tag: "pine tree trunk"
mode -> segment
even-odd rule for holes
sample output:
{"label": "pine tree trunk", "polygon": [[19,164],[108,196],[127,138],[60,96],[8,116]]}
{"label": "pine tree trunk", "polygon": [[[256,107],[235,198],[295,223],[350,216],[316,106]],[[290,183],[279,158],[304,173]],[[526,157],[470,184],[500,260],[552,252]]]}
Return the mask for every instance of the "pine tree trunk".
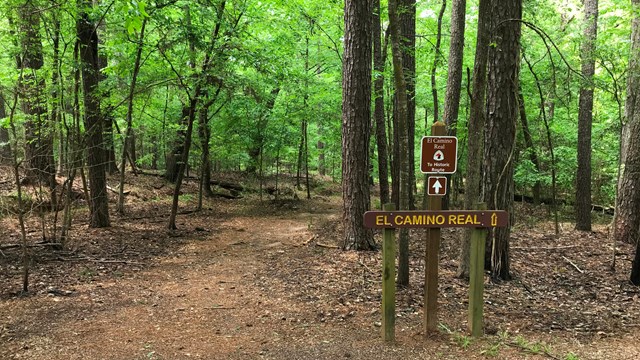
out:
{"label": "pine tree trunk", "polygon": [[368,183],[368,151],[371,119],[370,101],[371,97],[371,66],[372,60],[371,31],[371,22],[372,2],[368,0],[345,0],[344,15],[345,34],[344,39],[343,81],[342,116],[342,156],[343,160],[342,171],[343,207],[342,221],[344,226],[343,249],[364,250],[370,250],[375,248],[372,230],[364,227],[363,215],[370,207],[370,191]]}
{"label": "pine tree trunk", "polygon": [[[631,49],[627,82],[627,97],[625,107],[625,114],[628,130],[630,134],[626,148],[618,190],[615,217],[613,224],[613,235],[616,240],[622,242],[639,244],[632,268],[631,281],[640,286],[640,237],[640,187],[640,135],[640,88],[640,18],[636,12],[632,24],[632,49]],[[640,0],[632,0],[636,10],[640,10]]]}
{"label": "pine tree trunk", "polygon": [[[88,148],[89,148],[87,162],[89,170],[90,194],[90,227],[98,228],[110,226],[108,206],[108,196],[106,186],[106,171],[105,167],[106,159],[103,138],[103,120],[100,113],[100,94],[98,90],[99,75],[98,62],[98,41],[95,24],[91,22],[87,13],[83,11],[78,15],[77,26],[77,32],[80,49],[80,55],[84,100],[84,119]],[[78,4],[80,9],[90,9],[92,5],[90,0],[83,0]]]}
{"label": "pine tree trunk", "polygon": [[[443,115],[444,121],[447,127],[447,134],[450,136],[456,136],[462,83],[462,72],[464,49],[464,40],[466,5],[466,0],[453,0],[451,18],[451,26],[450,30],[451,36],[448,63],[448,73]],[[450,200],[453,193],[458,190],[452,186],[443,199],[443,209],[448,209]],[[459,175],[451,175],[454,176],[459,177]]]}
{"label": "pine tree trunk", "polygon": [[[479,6],[478,25],[475,58],[473,73],[473,84],[467,142],[467,169],[465,185],[465,198],[464,203],[465,209],[472,209],[478,203],[482,201],[480,194],[483,145],[485,118],[484,110],[487,79],[487,64],[491,25],[490,21],[491,13],[491,0],[480,0]],[[461,278],[468,278],[469,276],[471,230],[466,230],[461,242],[461,249],[457,276]]]}
{"label": "pine tree trunk", "polygon": [[387,138],[385,121],[384,96],[384,75],[386,51],[383,51],[382,40],[382,24],[380,18],[380,0],[374,0],[373,22],[372,24],[374,55],[374,119],[376,130],[376,141],[378,153],[378,170],[381,206],[389,202],[389,174],[388,161]]}
{"label": "pine tree trunk", "polygon": [[[511,214],[513,220],[514,164],[513,156],[516,139],[517,120],[518,114],[517,98],[519,79],[520,45],[521,23],[517,21],[508,21],[514,19],[519,20],[522,16],[522,0],[513,0],[505,2],[494,2],[491,9],[494,32],[492,39],[493,46],[489,47],[487,105],[487,119],[484,152],[484,199],[490,209],[505,210]],[[510,227],[492,229],[489,234],[492,239],[490,264],[492,278],[510,280],[510,260],[509,247]]]}
{"label": "pine tree trunk", "polygon": [[401,35],[401,43],[403,71],[405,79],[407,104],[406,117],[407,145],[406,151],[408,156],[409,172],[408,209],[415,209],[416,174],[415,171],[415,150],[415,124],[416,104],[415,100],[416,76],[416,60],[415,56],[416,46],[416,0],[397,0],[399,4],[399,9],[398,13]]}
{"label": "pine tree trunk", "polygon": [[[398,140],[398,157],[396,161],[399,168],[399,175],[398,179],[399,187],[399,210],[405,210],[409,209],[410,203],[410,193],[412,190],[410,174],[409,153],[410,153],[407,127],[408,117],[408,97],[406,85],[406,78],[404,74],[403,59],[403,55],[401,49],[401,30],[399,26],[399,8],[396,0],[389,0],[389,23],[391,37],[394,81],[395,87],[395,93],[397,100],[397,129],[395,129]],[[398,265],[397,284],[400,286],[408,286],[409,282],[409,234],[407,229],[404,228],[400,231],[398,243]]]}
{"label": "pine tree trunk", "polygon": [[578,122],[578,142],[577,153],[578,163],[576,175],[576,230],[591,231],[591,178],[592,174],[591,165],[591,139],[593,116],[593,100],[594,92],[593,77],[595,69],[595,58],[594,53],[597,34],[598,0],[584,0],[585,27],[581,47],[581,71],[584,79],[580,90]]}

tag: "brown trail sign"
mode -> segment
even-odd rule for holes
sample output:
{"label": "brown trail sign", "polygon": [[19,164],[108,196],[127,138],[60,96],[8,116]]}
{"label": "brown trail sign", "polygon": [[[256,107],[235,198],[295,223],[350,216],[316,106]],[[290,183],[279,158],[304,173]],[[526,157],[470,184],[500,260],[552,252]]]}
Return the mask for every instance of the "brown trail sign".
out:
{"label": "brown trail sign", "polygon": [[452,136],[426,136],[422,138],[421,145],[421,154],[420,169],[422,173],[452,174],[456,172],[457,168],[457,138]]}
{"label": "brown trail sign", "polygon": [[[393,230],[404,227],[411,228],[429,228],[434,234],[428,238],[427,249],[439,244],[441,227],[474,227],[472,238],[469,298],[469,328],[473,336],[481,336],[483,331],[484,248],[487,228],[504,227],[509,226],[509,217],[507,211],[497,210],[486,210],[486,204],[478,204],[481,210],[389,211],[369,211],[364,214],[364,223],[366,227],[384,229],[384,249],[392,248],[390,243],[394,243]],[[394,267],[389,264],[394,255],[388,251],[384,251],[385,262],[384,266],[383,293],[383,336],[386,341],[393,341],[395,332],[391,327],[395,327],[395,294],[392,290],[395,286],[395,278],[387,275],[394,274],[387,269]],[[426,262],[425,271],[425,334],[435,331],[437,323],[437,256],[435,261]],[[426,253],[429,258],[433,258],[437,253],[432,249],[433,254]],[[432,200],[440,198],[433,196]],[[388,205],[384,208],[389,209]]]}
{"label": "brown trail sign", "polygon": [[366,227],[373,228],[431,228],[454,227],[474,227],[479,228],[504,227],[508,225],[508,214],[506,211],[494,210],[451,210],[447,211],[395,211],[391,212],[387,211],[369,211],[364,214],[364,223]]}

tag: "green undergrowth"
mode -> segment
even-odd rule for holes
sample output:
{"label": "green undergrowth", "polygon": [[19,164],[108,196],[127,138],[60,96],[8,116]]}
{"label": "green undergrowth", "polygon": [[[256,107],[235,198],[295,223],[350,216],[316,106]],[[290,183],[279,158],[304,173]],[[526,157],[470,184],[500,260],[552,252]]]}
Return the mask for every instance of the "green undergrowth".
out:
{"label": "green undergrowth", "polygon": [[441,331],[449,335],[451,342],[455,344],[465,351],[478,351],[480,355],[490,358],[499,358],[505,350],[510,348],[520,353],[530,355],[560,360],[579,360],[580,358],[577,354],[570,352],[564,354],[560,354],[552,348],[552,346],[542,341],[530,340],[521,335],[515,335],[511,334],[506,331],[500,331],[494,336],[486,336],[482,338],[475,338],[459,331],[454,331],[443,324],[439,325]]}

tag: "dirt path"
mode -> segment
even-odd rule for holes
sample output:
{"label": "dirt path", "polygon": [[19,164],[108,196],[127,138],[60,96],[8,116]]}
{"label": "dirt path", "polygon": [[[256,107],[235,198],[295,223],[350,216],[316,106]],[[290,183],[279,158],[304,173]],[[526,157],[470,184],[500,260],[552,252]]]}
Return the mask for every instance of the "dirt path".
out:
{"label": "dirt path", "polygon": [[[529,332],[522,321],[536,323],[536,315],[523,310],[520,315],[501,315],[492,297],[507,302],[524,296],[516,283],[500,287],[488,287],[487,321],[493,326],[516,328],[519,335],[503,332],[474,342],[457,329],[464,327],[464,284],[451,280],[453,262],[443,258],[442,322],[452,330],[425,340],[421,332],[422,311],[419,284],[423,265],[419,255],[412,265],[412,288],[398,292],[398,344],[389,347],[381,343],[379,323],[379,253],[355,253],[317,246],[318,240],[330,245],[338,219],[336,202],[315,201],[266,210],[246,204],[231,210],[182,217],[184,227],[194,229],[183,240],[167,239],[178,243],[172,249],[147,261],[147,266],[129,265],[115,269],[109,265],[92,267],[87,280],[70,284],[71,296],[60,296],[42,291],[28,298],[10,298],[3,301],[0,310],[0,359],[7,359],[401,359],[472,359],[490,357],[505,359],[536,358],[522,344],[544,342],[559,359],[572,352],[582,359],[635,359],[640,357],[636,330],[615,337],[605,336],[587,339],[565,332],[560,335],[536,330]],[[165,238],[168,234],[155,224],[139,237],[154,243],[154,236]],[[119,235],[130,229],[110,229]],[[628,306],[638,306],[635,298]],[[47,287],[47,282],[34,286]],[[524,336],[520,345],[517,336]],[[318,233],[328,235],[319,239]]]}

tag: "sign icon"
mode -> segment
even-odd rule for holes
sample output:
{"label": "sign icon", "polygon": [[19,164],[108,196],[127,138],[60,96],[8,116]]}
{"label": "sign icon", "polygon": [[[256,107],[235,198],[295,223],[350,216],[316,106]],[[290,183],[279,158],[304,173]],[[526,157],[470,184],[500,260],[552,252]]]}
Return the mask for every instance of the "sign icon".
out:
{"label": "sign icon", "polygon": [[428,179],[428,185],[427,194],[433,196],[442,196],[446,195],[447,191],[447,178],[443,176],[429,176]]}
{"label": "sign icon", "polygon": [[452,136],[426,136],[422,138],[421,145],[421,154],[420,169],[422,173],[433,174],[452,174],[456,172],[457,168],[457,138]]}

